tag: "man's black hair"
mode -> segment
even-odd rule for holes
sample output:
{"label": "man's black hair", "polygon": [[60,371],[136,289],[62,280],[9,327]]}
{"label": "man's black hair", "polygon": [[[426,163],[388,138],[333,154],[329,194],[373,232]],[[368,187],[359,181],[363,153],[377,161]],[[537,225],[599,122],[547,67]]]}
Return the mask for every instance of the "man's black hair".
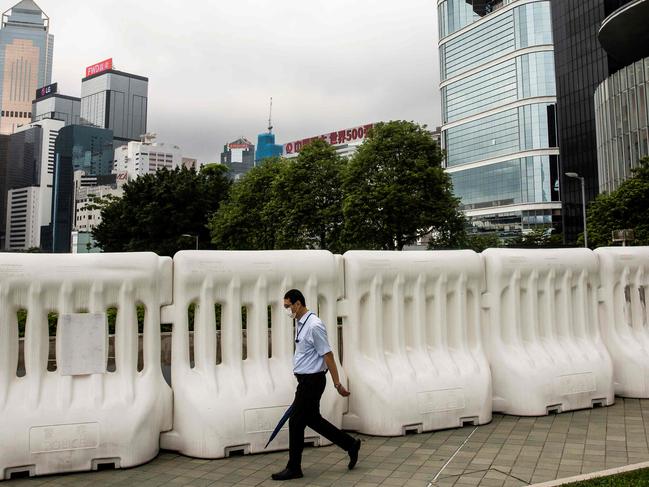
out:
{"label": "man's black hair", "polygon": [[295,289],[290,289],[292,290],[287,291],[284,297],[284,299],[288,299],[292,305],[299,301],[303,304],[302,305],[306,307],[305,297],[304,296],[299,290]]}

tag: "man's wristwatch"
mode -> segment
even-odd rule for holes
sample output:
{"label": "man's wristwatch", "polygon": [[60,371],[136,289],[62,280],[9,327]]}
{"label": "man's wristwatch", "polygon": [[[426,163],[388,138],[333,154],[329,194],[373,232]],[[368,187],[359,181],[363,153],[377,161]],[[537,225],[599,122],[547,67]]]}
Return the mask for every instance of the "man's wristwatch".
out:
{"label": "man's wristwatch", "polygon": [[336,384],[334,384],[335,389],[338,390],[339,390],[339,388],[343,385],[340,383]]}

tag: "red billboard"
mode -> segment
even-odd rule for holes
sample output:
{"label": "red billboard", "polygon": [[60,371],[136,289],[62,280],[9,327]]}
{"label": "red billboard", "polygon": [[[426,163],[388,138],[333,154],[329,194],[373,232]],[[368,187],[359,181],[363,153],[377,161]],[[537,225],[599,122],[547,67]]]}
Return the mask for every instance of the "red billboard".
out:
{"label": "red billboard", "polygon": [[112,69],[113,67],[113,58],[108,59],[103,61],[99,63],[93,65],[86,68],[86,77],[92,76]]}
{"label": "red billboard", "polygon": [[366,125],[351,129],[345,129],[318,136],[291,142],[284,145],[284,154],[289,155],[299,153],[304,146],[313,141],[318,139],[326,141],[331,145],[341,145],[347,143],[359,141],[364,139],[374,124],[368,124]]}

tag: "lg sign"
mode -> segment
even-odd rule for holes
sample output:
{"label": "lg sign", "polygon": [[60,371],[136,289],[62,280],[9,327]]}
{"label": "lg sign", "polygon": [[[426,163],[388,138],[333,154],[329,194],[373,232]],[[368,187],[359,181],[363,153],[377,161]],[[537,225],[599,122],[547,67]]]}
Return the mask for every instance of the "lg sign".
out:
{"label": "lg sign", "polygon": [[110,58],[94,65],[90,66],[86,68],[86,77],[92,76],[112,69],[113,65],[113,60]]}
{"label": "lg sign", "polygon": [[288,155],[290,154],[299,153],[305,145],[315,140],[323,140],[332,145],[338,145],[361,140],[367,136],[369,131],[373,126],[373,123],[356,128],[342,130],[319,136],[305,139],[285,144],[284,149],[284,153]]}
{"label": "lg sign", "polygon": [[54,83],[50,85],[48,85],[38,89],[36,92],[36,99],[38,99],[57,92],[58,83]]}

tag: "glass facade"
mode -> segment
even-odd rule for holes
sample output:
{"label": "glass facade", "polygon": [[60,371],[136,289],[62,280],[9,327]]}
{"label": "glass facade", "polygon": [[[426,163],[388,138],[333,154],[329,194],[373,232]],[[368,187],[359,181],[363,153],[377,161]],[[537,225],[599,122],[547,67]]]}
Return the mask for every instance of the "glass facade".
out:
{"label": "glass facade", "polygon": [[53,188],[52,222],[48,230],[44,231],[44,239],[43,249],[58,253],[69,253],[71,248],[71,234],[74,223],[74,172],[80,170],[85,171],[87,175],[107,175],[111,173],[113,158],[113,134],[111,130],[87,126],[70,125],[62,128],[57,137],[55,147],[55,164]]}
{"label": "glass facade", "polygon": [[470,29],[457,35],[440,45],[441,71],[442,80],[451,78],[462,72],[500,58],[517,50],[535,46],[552,45],[551,14],[549,1],[530,3],[492,14]]}
{"label": "glass facade", "polygon": [[18,126],[31,122],[32,101],[37,88],[51,84],[54,38],[49,32],[49,19],[34,2],[20,2],[2,15],[2,27],[0,31],[0,134],[12,134]]}
{"label": "glass facade", "polygon": [[607,193],[617,189],[622,182],[632,176],[632,169],[637,167],[639,159],[649,156],[649,57],[618,71],[600,85],[595,94],[595,111],[597,134],[597,146],[599,181],[599,191]]}
{"label": "glass facade", "polygon": [[597,164],[596,129],[593,96],[600,83],[609,76],[609,58],[598,41],[597,33],[605,16],[606,0],[552,0],[552,22],[555,47],[555,64],[557,83],[557,101],[558,137],[561,150],[560,158],[564,237],[567,243],[574,243],[583,229],[582,200],[580,181],[565,177],[565,172],[575,172],[585,178],[586,200],[591,201],[598,193],[599,186]]}
{"label": "glass facade", "polygon": [[112,70],[101,74],[86,78],[82,82],[82,90],[80,114],[82,125],[91,125],[96,127],[109,129],[113,131],[115,139],[122,142],[137,141],[146,133],[147,127],[148,92],[148,78]]}
{"label": "glass facade", "polygon": [[490,115],[450,128],[446,132],[447,166],[451,167],[520,152],[550,147],[550,134],[548,128],[554,112],[552,104],[533,104],[503,111]]}
{"label": "glass facade", "polygon": [[80,125],[80,99],[63,95],[54,94],[37,100],[32,103],[32,121],[36,122],[47,119],[53,119],[62,120],[67,125]]}
{"label": "glass facade", "polygon": [[[557,199],[554,188],[551,183],[553,174],[556,178],[556,157],[548,156],[533,156],[451,173],[455,192],[462,195],[462,207],[466,210],[480,209],[500,206],[542,202],[550,202]],[[477,185],[473,182],[477,180],[483,184]]]}
{"label": "glass facade", "polygon": [[556,87],[550,2],[541,0],[528,2],[491,2],[492,8],[484,11],[485,2],[457,1],[448,0],[439,4],[440,30],[440,58],[442,78],[442,143],[446,153],[446,166],[452,177],[455,191],[476,231],[496,231],[506,236],[525,231],[535,225],[559,225],[561,204],[558,189],[558,153],[556,131]]}
{"label": "glass facade", "polygon": [[88,175],[98,176],[112,174],[114,154],[113,149],[113,134],[111,130],[88,126],[72,125],[64,127],[60,130],[56,140],[55,151],[61,162],[72,166],[73,171],[83,171]]}
{"label": "glass facade", "polygon": [[267,158],[274,157],[281,157],[283,153],[283,146],[275,143],[275,134],[268,132],[267,133],[259,134],[258,137],[257,149],[255,157],[255,164]]}
{"label": "glass facade", "polygon": [[445,102],[443,106],[444,114],[443,122],[447,123],[486,111],[499,106],[525,98],[547,96],[552,97],[556,96],[556,88],[554,74],[554,55],[552,51],[546,51],[522,55],[487,68],[460,80],[449,84],[442,88]]}

